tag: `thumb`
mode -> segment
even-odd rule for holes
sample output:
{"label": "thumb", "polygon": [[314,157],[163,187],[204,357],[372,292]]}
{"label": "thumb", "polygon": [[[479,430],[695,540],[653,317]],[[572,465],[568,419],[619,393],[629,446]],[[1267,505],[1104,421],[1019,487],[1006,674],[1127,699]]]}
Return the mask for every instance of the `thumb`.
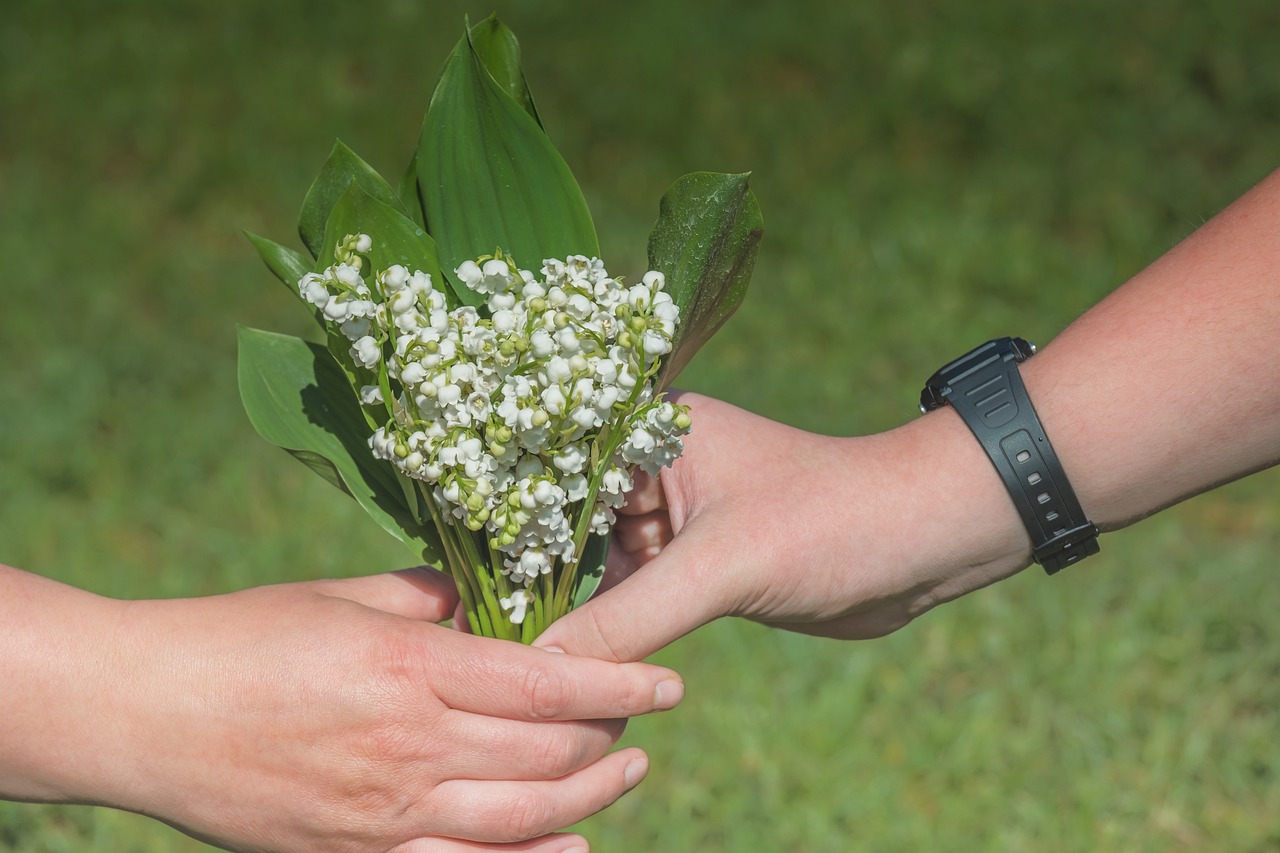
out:
{"label": "thumb", "polygon": [[712,558],[717,552],[713,539],[692,523],[667,545],[656,557],[622,581],[555,622],[534,642],[537,646],[558,648],[570,654],[620,662],[638,661],[729,611],[725,589]]}
{"label": "thumb", "polygon": [[459,600],[454,582],[449,576],[429,567],[422,567],[362,577],[312,582],[312,587],[322,594],[350,600],[368,607],[410,619],[433,622],[440,622],[451,617]]}

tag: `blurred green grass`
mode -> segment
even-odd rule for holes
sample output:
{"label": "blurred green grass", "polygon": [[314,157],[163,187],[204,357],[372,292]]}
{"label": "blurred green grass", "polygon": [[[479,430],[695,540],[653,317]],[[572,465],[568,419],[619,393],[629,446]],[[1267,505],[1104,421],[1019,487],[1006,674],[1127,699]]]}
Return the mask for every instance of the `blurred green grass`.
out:
{"label": "blurred green grass", "polygon": [[[921,377],[981,339],[1014,332],[1042,342],[1276,166],[1280,149],[1280,8],[1273,3],[1026,3],[762,4],[660,0],[619,8],[584,2],[159,3],[9,0],[0,25],[0,252],[6,266],[0,324],[0,560],[118,597],[208,594],[252,584],[398,568],[406,556],[341,496],[254,435],[240,409],[234,381],[234,323],[301,331],[305,316],[255,259],[240,228],[290,242],[300,198],[336,136],[393,177],[407,159],[434,76],[462,23],[497,9],[523,40],[527,73],[550,131],[588,194],[611,270],[637,275],[660,193],[686,170],[750,171],[766,217],[766,239],[747,304],[690,367],[680,383],[809,429],[848,434],[886,429],[911,416]],[[1105,541],[1102,556],[1051,581],[1033,571],[941,609],[885,641],[843,645],[722,622],[658,655],[685,674],[689,696],[679,712],[633,723],[626,737],[655,758],[649,781],[583,829],[602,851],[652,850],[1270,850],[1280,847],[1280,634],[1277,630],[1280,479],[1272,471],[1193,501]],[[91,850],[158,853],[207,849],[154,822],[109,811],[0,804],[0,849],[24,853]]]}

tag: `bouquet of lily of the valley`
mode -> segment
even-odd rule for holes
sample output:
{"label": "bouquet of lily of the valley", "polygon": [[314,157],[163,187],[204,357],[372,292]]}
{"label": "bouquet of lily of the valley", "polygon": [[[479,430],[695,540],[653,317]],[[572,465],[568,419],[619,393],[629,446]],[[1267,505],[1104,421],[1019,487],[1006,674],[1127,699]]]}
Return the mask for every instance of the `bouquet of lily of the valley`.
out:
{"label": "bouquet of lily of the valley", "polygon": [[455,578],[473,632],[527,642],[595,590],[603,571],[610,530],[638,467],[653,474],[676,458],[691,424],[688,409],[664,399],[670,380],[742,301],[762,232],[760,212],[744,175],[697,173],[680,178],[664,195],[648,246],[650,268],[631,283],[606,271],[582,192],[545,132],[520,68],[518,44],[510,30],[492,17],[467,30],[445,65],[429,105],[415,155],[395,187],[339,142],[304,199],[298,231],[310,256],[249,234],[267,266],[311,308],[320,327],[322,343],[242,327],[239,338],[239,381],[243,403],[256,429],[346,492],[421,559],[441,566]]}

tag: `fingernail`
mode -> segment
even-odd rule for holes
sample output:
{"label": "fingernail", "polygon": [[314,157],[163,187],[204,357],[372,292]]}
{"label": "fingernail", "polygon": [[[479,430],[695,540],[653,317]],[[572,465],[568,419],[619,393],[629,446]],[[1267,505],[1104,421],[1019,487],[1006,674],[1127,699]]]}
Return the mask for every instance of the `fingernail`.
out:
{"label": "fingernail", "polygon": [[682,700],[684,693],[684,685],[682,681],[671,679],[658,682],[654,694],[654,709],[659,710],[668,710],[675,707]]}
{"label": "fingernail", "polygon": [[567,849],[562,852],[565,853],[590,853],[587,847],[579,845],[576,845]]}
{"label": "fingernail", "polygon": [[635,787],[644,778],[647,773],[648,765],[646,760],[638,758],[628,763],[624,771],[624,781],[628,790]]}
{"label": "fingernail", "polygon": [[[542,647],[544,651],[554,653],[563,654],[565,653],[563,648],[556,646],[545,646],[547,647]],[[585,852],[585,848],[577,848],[575,849],[582,850]]]}

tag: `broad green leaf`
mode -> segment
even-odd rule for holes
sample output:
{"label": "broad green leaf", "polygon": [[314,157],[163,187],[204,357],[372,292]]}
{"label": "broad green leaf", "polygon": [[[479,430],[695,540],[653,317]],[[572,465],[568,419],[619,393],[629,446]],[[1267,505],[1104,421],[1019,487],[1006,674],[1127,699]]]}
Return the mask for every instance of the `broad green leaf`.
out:
{"label": "broad green leaf", "polygon": [[[503,249],[525,268],[536,269],[544,258],[599,254],[597,237],[585,200],[568,167],[535,119],[494,80],[475,49],[469,34],[460,41],[445,66],[427,110],[417,156],[419,190],[422,196],[428,229],[438,245],[440,261],[448,276],[463,261]],[[482,304],[481,295],[472,293],[468,304]]]}
{"label": "broad green leaf", "polygon": [[401,178],[398,190],[400,202],[407,211],[410,219],[420,228],[425,229],[425,217],[418,188],[417,157],[415,147],[415,153]]}
{"label": "broad green leaf", "polygon": [[[252,233],[244,232],[268,267],[288,288],[294,296],[303,301],[296,282],[311,271],[311,264],[302,253],[287,248]],[[326,337],[329,350],[354,386],[376,381],[371,376],[367,378],[359,376],[348,355],[351,343],[325,319],[318,308],[307,306]],[[377,428],[368,412],[364,411],[370,430]],[[323,466],[310,465],[324,476]]]}
{"label": "broad green leaf", "polygon": [[[374,243],[368,259],[375,270],[382,270],[394,264],[401,264],[411,271],[420,270],[431,275],[434,284],[443,285],[435,245],[430,236],[401,212],[370,196],[360,185],[352,184],[334,206],[325,228],[322,249],[325,257],[332,257],[335,247],[348,235],[362,233],[370,235]],[[318,267],[326,266],[329,262],[319,262]]]}
{"label": "broad green leaf", "polygon": [[421,525],[410,510],[395,474],[387,464],[372,457],[367,442],[369,431],[350,384],[324,347],[293,337],[240,326],[238,337],[238,379],[242,402],[252,424],[263,438],[281,447],[353,497],[379,525],[398,538],[422,560],[439,564],[443,550],[434,529]]}
{"label": "broad green leaf", "polygon": [[[317,319],[324,331],[327,347],[336,368],[342,372],[352,388],[360,388],[366,385],[377,384],[378,378],[376,374],[356,364],[351,354],[352,343],[335,325],[329,322],[317,310]],[[359,406],[359,410],[366,422],[369,435],[381,425],[376,418],[374,411],[367,407]]]}
{"label": "broad green leaf", "polygon": [[520,48],[514,33],[497,19],[494,14],[470,28],[472,43],[478,56],[497,84],[541,126],[541,120],[520,65]]}
{"label": "broad green leaf", "polygon": [[[302,277],[311,271],[311,262],[301,253],[249,232],[245,231],[245,235],[271,271],[287,288],[294,296],[305,303],[299,291],[297,284]],[[319,310],[308,304],[308,308],[319,325],[324,328],[326,324]]]}
{"label": "broad green leaf", "polygon": [[657,386],[665,389],[696,352],[739,307],[745,295],[763,233],[763,219],[757,202],[748,185],[749,174],[729,174],[698,172],[679,178],[661,199],[659,216],[650,235],[648,250],[650,268],[662,272],[666,278],[666,288],[682,311],[673,350],[666,358]]}
{"label": "broad green leaf", "polygon": [[298,282],[303,276],[312,271],[312,264],[302,253],[277,244],[272,241],[245,230],[245,235],[272,273],[291,290],[295,296],[301,298],[298,289]]}
{"label": "broad green leaf", "polygon": [[[429,274],[433,282],[446,296],[452,305],[457,304],[446,280],[441,276],[433,241],[424,231],[401,213],[369,195],[357,184],[352,184],[333,207],[326,228],[321,257],[333,258],[335,246],[350,234],[365,233],[372,237],[373,245],[368,257],[373,270],[383,270],[395,264],[401,264],[411,271],[420,270]],[[329,349],[337,363],[353,385],[376,384],[376,378],[363,369],[355,366],[349,354],[350,342],[329,323],[326,327]],[[317,267],[325,266],[326,262],[318,262]],[[365,269],[366,277],[372,273]]]}
{"label": "broad green leaf", "polygon": [[299,217],[299,234],[304,244],[323,268],[333,261],[321,252],[326,225],[334,206],[353,183],[359,186],[368,194],[402,213],[406,213],[397,194],[379,174],[342,142],[338,141],[307,193]]}
{"label": "broad green leaf", "polygon": [[579,607],[592,597],[599,586],[604,574],[606,561],[611,538],[608,534],[593,534],[587,540],[582,558],[578,566],[580,572],[578,585],[574,596],[573,607]]}

